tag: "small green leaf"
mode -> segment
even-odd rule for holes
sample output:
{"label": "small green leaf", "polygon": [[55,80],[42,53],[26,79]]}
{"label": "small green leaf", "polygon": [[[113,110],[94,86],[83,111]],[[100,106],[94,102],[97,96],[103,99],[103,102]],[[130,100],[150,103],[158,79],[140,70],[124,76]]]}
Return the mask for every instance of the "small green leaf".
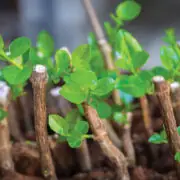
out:
{"label": "small green leaf", "polygon": [[49,118],[48,123],[51,129],[55,132],[63,136],[66,136],[68,133],[68,129],[69,127],[65,119],[60,116],[55,114],[51,114],[50,116],[49,114]]}
{"label": "small green leaf", "polygon": [[72,83],[68,83],[70,84],[65,84],[60,91],[60,94],[66,99],[73,103],[78,104],[79,104],[86,100],[86,99],[88,95],[88,91],[86,90],[81,89],[78,84]]}
{"label": "small green leaf", "polygon": [[77,69],[86,69],[90,70],[89,60],[91,59],[91,55],[89,46],[88,44],[84,44],[79,46],[72,52],[72,65]]}
{"label": "small green leaf", "polygon": [[128,60],[121,57],[119,59],[115,61],[115,66],[122,69],[127,71],[131,71],[131,67],[130,63],[127,61]]}
{"label": "small green leaf", "polygon": [[111,78],[103,78],[97,81],[97,85],[93,91],[92,90],[92,94],[99,96],[102,96],[107,94],[113,90],[114,88],[115,83],[113,79]]}
{"label": "small green leaf", "polygon": [[67,70],[70,65],[70,60],[71,58],[68,52],[64,49],[61,49],[57,51],[55,55],[56,67],[56,71],[59,73],[61,73]]}
{"label": "small green leaf", "polygon": [[141,13],[141,8],[140,4],[139,4],[132,0],[129,0],[125,1],[119,4],[119,5],[116,10],[116,13],[119,18],[126,21],[132,20],[136,18],[138,15],[139,17],[140,11]]}
{"label": "small green leaf", "polygon": [[171,72],[164,68],[160,66],[156,66],[158,67],[154,67],[151,71],[152,72],[154,76],[163,76],[167,81],[171,76]]}
{"label": "small green leaf", "polygon": [[72,81],[80,85],[81,86],[86,87],[90,87],[94,86],[97,82],[97,78],[95,73],[91,71],[83,70],[78,70],[76,71],[70,75],[71,81]]}
{"label": "small green leaf", "polygon": [[15,58],[19,56],[24,54],[30,47],[31,46],[31,42],[30,39],[29,39],[25,37],[20,37],[11,42],[11,44],[9,46],[10,56],[11,58]]}
{"label": "small green leaf", "polygon": [[156,133],[154,133],[149,139],[148,141],[151,143],[156,144],[160,144],[167,143],[167,140],[163,138],[160,134]]}
{"label": "small green leaf", "polygon": [[144,50],[142,51],[136,52],[132,57],[132,62],[134,69],[138,69],[142,67],[147,61],[149,57],[149,54],[145,51]]}
{"label": "small green leaf", "polygon": [[2,109],[0,109],[0,123],[6,116],[7,118],[7,112]]}
{"label": "small green leaf", "polygon": [[81,115],[84,116],[84,110],[82,104],[78,104],[77,107]]}
{"label": "small green leaf", "polygon": [[31,67],[27,65],[28,66],[24,66],[24,68],[22,70],[16,67],[16,66],[11,65],[9,66],[8,66],[2,69],[4,70],[2,70],[4,78],[9,84],[14,85],[22,84],[23,83],[27,80],[28,80],[31,75],[32,71],[32,68]]}
{"label": "small green leaf", "polygon": [[117,122],[121,124],[127,124],[128,123],[127,119],[127,115],[119,112],[115,112],[113,115],[113,119]]}
{"label": "small green leaf", "polygon": [[176,44],[177,40],[176,41],[175,30],[172,28],[170,28],[165,31],[166,34],[164,38],[163,38],[165,42],[171,45],[172,45]]}
{"label": "small green leaf", "polygon": [[177,129],[177,131],[180,137],[180,126],[178,126]]}
{"label": "small green leaf", "polygon": [[16,98],[24,94],[24,88],[25,84],[19,84],[17,85],[11,85],[12,96],[13,100],[16,100]]}
{"label": "small green leaf", "polygon": [[43,57],[51,57],[54,51],[54,41],[50,34],[46,31],[42,31],[38,34],[37,41],[37,47],[39,52],[41,52]]}
{"label": "small green leaf", "polygon": [[104,119],[105,118],[109,118],[111,116],[112,112],[111,106],[108,104],[104,102],[99,102],[97,105],[97,111],[100,118]]}
{"label": "small green leaf", "polygon": [[89,126],[88,122],[80,120],[78,120],[74,128],[74,130],[82,134],[83,135],[87,133],[88,133],[89,127]]}
{"label": "small green leaf", "polygon": [[170,70],[175,66],[176,66],[177,63],[179,63],[179,59],[178,56],[172,47],[168,47],[165,46],[161,47],[160,52],[161,61],[163,65],[164,66],[168,69]]}
{"label": "small green leaf", "polygon": [[179,163],[180,163],[180,152],[176,152],[175,156],[174,157],[175,160]]}
{"label": "small green leaf", "polygon": [[129,76],[123,75],[125,76],[121,76],[120,80],[117,82],[116,87],[118,89],[122,91],[135,97],[140,97],[146,94],[147,90],[147,84],[145,83],[144,82],[140,77],[136,76]]}
{"label": "small green leaf", "polygon": [[75,131],[68,137],[67,138],[68,143],[71,148],[76,148],[80,147],[83,139],[81,133]]}
{"label": "small green leaf", "polygon": [[2,36],[0,34],[0,52],[4,47],[4,42]]}

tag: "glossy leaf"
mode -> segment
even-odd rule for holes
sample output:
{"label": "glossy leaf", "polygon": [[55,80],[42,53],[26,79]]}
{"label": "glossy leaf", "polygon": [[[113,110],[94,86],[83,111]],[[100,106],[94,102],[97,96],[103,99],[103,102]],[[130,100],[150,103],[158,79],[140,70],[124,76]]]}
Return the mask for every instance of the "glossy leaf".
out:
{"label": "glossy leaf", "polygon": [[95,73],[91,71],[83,70],[78,70],[76,71],[70,75],[70,77],[71,81],[72,81],[80,85],[81,86],[90,87],[95,85],[97,81],[97,78]]}
{"label": "glossy leaf", "polygon": [[7,66],[2,70],[4,79],[10,84],[12,85],[16,85],[24,83],[27,79],[28,80],[31,75],[32,71],[32,68],[31,67],[27,65],[26,67],[25,65],[23,69],[16,68],[18,67],[11,65],[9,66]]}
{"label": "glossy leaf", "polygon": [[89,46],[88,44],[84,44],[79,46],[72,52],[72,65],[77,69],[89,69],[90,71],[89,60],[91,59],[91,55]]}
{"label": "glossy leaf", "polygon": [[127,120],[127,115],[120,112],[115,112],[113,115],[113,119],[117,122],[123,124],[127,124],[128,123]]}
{"label": "glossy leaf", "polygon": [[99,102],[97,105],[96,109],[98,113],[99,117],[103,119],[108,118],[111,116],[112,112],[111,106],[108,104],[102,101],[103,102]]}
{"label": "glossy leaf", "polygon": [[88,133],[89,127],[89,126],[88,122],[80,120],[78,120],[74,128],[74,130],[82,134],[84,134]]}
{"label": "glossy leaf", "polygon": [[68,137],[67,138],[68,143],[71,148],[76,148],[80,147],[81,144],[83,139],[82,140],[82,136],[81,133],[75,131]]}
{"label": "glossy leaf", "polygon": [[139,51],[134,54],[133,54],[132,58],[132,62],[134,69],[138,69],[142,67],[147,61],[149,57],[149,55],[146,51],[142,50],[143,51]]}
{"label": "glossy leaf", "polygon": [[149,141],[151,143],[156,144],[160,144],[167,143],[167,139],[164,139],[163,136],[159,135],[161,134],[155,133],[149,138],[148,142]]}
{"label": "glossy leaf", "polygon": [[37,47],[39,52],[41,52],[43,57],[51,57],[54,51],[54,41],[50,34],[46,31],[42,31],[38,34],[37,41]]}
{"label": "glossy leaf", "polygon": [[94,95],[101,96],[105,95],[112,91],[114,88],[114,84],[115,86],[114,80],[111,78],[103,78],[97,81],[97,85],[96,87],[92,92]]}
{"label": "glossy leaf", "polygon": [[172,47],[168,47],[165,46],[161,47],[160,52],[161,61],[164,67],[165,67],[170,70],[173,69],[176,64],[179,63],[179,59],[180,60],[177,55],[173,48]]}
{"label": "glossy leaf", "polygon": [[167,81],[171,76],[171,72],[164,68],[160,66],[156,66],[158,67],[154,67],[151,71],[152,72],[154,76],[163,76]]}
{"label": "glossy leaf", "polygon": [[61,49],[57,51],[55,55],[56,67],[56,71],[59,73],[61,73],[67,70],[70,65],[70,60],[71,58],[69,54],[66,50]]}
{"label": "glossy leaf", "polygon": [[51,129],[55,132],[63,136],[66,136],[68,133],[68,129],[69,127],[65,119],[58,115],[54,114],[50,115],[49,114],[49,118],[48,123]]}
{"label": "glossy leaf", "polygon": [[31,46],[31,42],[30,39],[29,39],[25,37],[20,37],[12,41],[10,45],[9,46],[10,56],[11,58],[15,58],[19,56],[24,54],[30,47]]}
{"label": "glossy leaf", "polygon": [[170,28],[165,31],[166,34],[164,38],[163,38],[165,42],[166,42],[171,45],[172,45],[176,44],[177,40],[176,41],[175,30],[172,28]]}
{"label": "glossy leaf", "polygon": [[147,84],[145,84],[143,80],[137,76],[121,76],[120,80],[117,82],[116,87],[118,89],[135,97],[140,97],[146,94],[147,90]]}
{"label": "glossy leaf", "polygon": [[88,91],[86,90],[82,90],[79,85],[74,83],[69,83],[71,84],[65,84],[60,91],[60,94],[66,99],[73,103],[78,104],[79,104],[86,100],[88,93]]}
{"label": "glossy leaf", "polygon": [[125,1],[119,4],[119,5],[116,10],[116,13],[119,18],[126,21],[132,20],[136,18],[140,13],[141,12],[141,8],[140,4],[139,4],[132,0],[129,0]]}

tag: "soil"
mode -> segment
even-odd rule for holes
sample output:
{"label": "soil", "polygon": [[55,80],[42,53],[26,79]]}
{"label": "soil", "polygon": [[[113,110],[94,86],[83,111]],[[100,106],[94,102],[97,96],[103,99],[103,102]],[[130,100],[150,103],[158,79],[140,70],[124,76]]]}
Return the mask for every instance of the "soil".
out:
{"label": "soil", "polygon": [[[149,144],[146,135],[145,130],[142,119],[142,114],[140,109],[136,109],[133,114],[132,130],[131,130],[133,142],[135,149],[137,162],[135,167],[130,168],[129,170],[132,180],[178,180],[176,176],[173,157],[170,152],[169,146],[167,144],[157,145]],[[59,180],[115,180],[115,174],[111,165],[109,161],[102,153],[100,148],[97,143],[91,140],[88,140],[88,144],[90,152],[93,168],[92,172],[81,172],[81,171],[78,165],[78,159],[76,158],[76,154],[75,149],[71,149],[65,142],[61,143],[57,143],[55,139],[50,135],[49,142],[50,147],[52,152],[53,159],[55,164],[57,176],[59,177]],[[17,173],[10,172],[6,172],[3,176],[2,180],[43,180],[41,173],[40,168],[39,154],[36,145],[35,140],[33,143],[23,142],[14,142],[12,145],[12,153],[15,166]],[[159,111],[158,106],[154,101],[150,101],[151,113],[153,120],[153,127],[154,131],[159,132],[162,128],[162,123],[161,116]],[[53,112],[57,111],[52,107],[48,110],[50,111],[53,109]],[[36,138],[31,135],[31,140]],[[50,134],[52,133],[50,130]]]}

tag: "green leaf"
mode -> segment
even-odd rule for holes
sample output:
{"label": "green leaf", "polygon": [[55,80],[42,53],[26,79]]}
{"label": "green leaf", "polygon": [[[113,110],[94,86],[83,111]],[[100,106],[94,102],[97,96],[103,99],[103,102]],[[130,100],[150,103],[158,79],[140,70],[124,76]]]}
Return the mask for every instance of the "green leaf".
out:
{"label": "green leaf", "polygon": [[4,42],[2,36],[0,34],[0,52],[4,47]]}
{"label": "green leaf", "polygon": [[88,122],[80,120],[78,120],[74,128],[74,130],[82,134],[83,135],[87,133],[88,133],[89,127],[89,126]]}
{"label": "green leaf", "polygon": [[163,76],[167,81],[171,76],[171,72],[164,68],[160,66],[158,66],[153,68],[152,68],[151,72],[152,72],[154,76]]}
{"label": "green leaf", "polygon": [[129,62],[127,61],[128,60],[122,57],[119,58],[119,59],[115,61],[115,66],[122,69],[127,71],[131,71],[131,66]]}
{"label": "green leaf", "polygon": [[81,115],[84,116],[85,114],[84,115],[84,110],[82,104],[78,104],[77,107]]}
{"label": "green leaf", "polygon": [[51,57],[54,51],[54,41],[50,34],[46,31],[42,31],[38,34],[37,41],[37,47],[39,52],[41,52],[43,57]]}
{"label": "green leaf", "polygon": [[128,123],[127,119],[127,115],[119,112],[115,112],[113,115],[113,119],[117,122],[121,124],[127,124]]}
{"label": "green leaf", "polygon": [[81,89],[79,85],[74,83],[68,83],[70,84],[65,84],[60,91],[60,94],[66,99],[73,103],[78,104],[79,104],[86,100],[86,99],[88,95],[88,91],[83,89]]}
{"label": "green leaf", "polygon": [[70,56],[68,52],[64,49],[61,49],[57,51],[55,55],[56,66],[56,70],[59,74],[65,71],[69,68],[70,64],[71,57]]}
{"label": "green leaf", "polygon": [[75,131],[68,137],[67,138],[68,143],[71,148],[76,148],[80,147],[83,139],[81,133]]}
{"label": "green leaf", "polygon": [[108,118],[111,116],[112,112],[111,106],[108,104],[104,102],[99,102],[97,105],[97,110],[99,117],[103,119]]}
{"label": "green leaf", "polygon": [[135,52],[137,53],[133,54],[132,58],[132,62],[134,69],[138,69],[142,67],[147,61],[149,57],[149,55],[146,51],[142,50],[144,51]]}
{"label": "green leaf", "polygon": [[120,58],[120,60],[124,60],[123,61],[120,65],[121,67],[122,65],[125,69],[133,71],[133,58],[137,52],[139,52],[144,51],[138,42],[130,33],[123,29],[121,29],[117,32],[116,39],[116,45],[115,49],[118,54],[119,54]]}
{"label": "green leaf", "polygon": [[92,90],[92,94],[99,96],[102,96],[107,94],[113,90],[114,89],[115,81],[111,78],[103,78],[97,81],[97,85],[93,91]]}
{"label": "green leaf", "polygon": [[81,86],[89,88],[95,85],[96,85],[97,81],[97,78],[95,73],[91,71],[85,70],[78,70],[76,71],[70,75],[71,82],[72,80],[75,83],[79,84]]}
{"label": "green leaf", "polygon": [[144,82],[140,77],[136,76],[129,76],[123,75],[125,76],[121,76],[120,80],[117,82],[116,87],[118,89],[122,91],[135,97],[140,97],[146,94],[147,90],[147,84],[145,83]]}
{"label": "green leaf", "polygon": [[5,66],[7,67],[3,68],[2,72],[5,80],[10,84],[12,85],[16,85],[21,84],[28,80],[31,75],[32,71],[32,68],[29,66],[27,65],[23,67],[25,68],[21,69],[20,69],[15,66],[11,65],[9,66]]}
{"label": "green leaf", "polygon": [[7,112],[2,109],[0,109],[0,123],[6,116],[7,118]]}
{"label": "green leaf", "polygon": [[15,58],[19,56],[24,54],[30,47],[31,46],[31,42],[30,39],[29,39],[25,37],[20,37],[12,41],[10,45],[9,46],[10,56],[11,58]]}
{"label": "green leaf", "polygon": [[68,134],[68,130],[69,128],[68,124],[65,119],[60,116],[55,114],[51,114],[50,116],[49,114],[49,118],[48,123],[51,129],[55,132],[63,136],[66,136]]}
{"label": "green leaf", "polygon": [[75,67],[77,69],[86,69],[90,70],[89,60],[91,59],[91,55],[89,46],[88,44],[84,44],[79,46],[72,52],[72,63],[73,67]]}
{"label": "green leaf", "polygon": [[177,131],[180,137],[180,126],[178,126],[177,129]]}
{"label": "green leaf", "polygon": [[174,157],[175,160],[179,163],[180,163],[180,152],[176,152],[175,156]]}
{"label": "green leaf", "polygon": [[172,45],[176,44],[177,40],[176,41],[175,30],[172,28],[170,28],[165,31],[166,34],[164,38],[163,39],[164,41],[171,45]]}
{"label": "green leaf", "polygon": [[31,46],[29,53],[29,58],[33,65],[39,64],[43,64],[43,58],[39,56],[38,57],[38,52],[36,48],[32,47]]}
{"label": "green leaf", "polygon": [[174,65],[176,68],[177,63],[179,63],[180,58],[179,60],[178,56],[172,47],[168,47],[164,46],[162,48],[161,46],[160,53],[161,61],[163,65],[164,66],[168,69],[170,70],[174,68]]}
{"label": "green leaf", "polygon": [[12,96],[13,100],[16,100],[16,98],[24,94],[24,88],[25,84],[20,84],[18,85],[11,85]]}
{"label": "green leaf", "polygon": [[126,21],[132,20],[136,18],[138,15],[139,17],[140,11],[141,13],[141,8],[140,4],[139,4],[132,0],[129,0],[125,1],[119,4],[119,5],[116,10],[116,13],[119,18]]}
{"label": "green leaf", "polygon": [[167,140],[163,138],[160,134],[156,133],[154,133],[149,139],[148,141],[151,143],[156,144],[160,144],[167,143]]}

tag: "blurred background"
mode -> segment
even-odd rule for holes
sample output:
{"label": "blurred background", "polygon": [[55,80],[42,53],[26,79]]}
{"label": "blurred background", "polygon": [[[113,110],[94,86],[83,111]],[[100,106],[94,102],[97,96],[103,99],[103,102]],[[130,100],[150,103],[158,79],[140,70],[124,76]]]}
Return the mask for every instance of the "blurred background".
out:
{"label": "blurred background", "polygon": [[[92,31],[92,29],[87,16],[82,5],[81,0],[5,0],[1,0],[0,7],[0,32],[5,40],[9,41],[18,36],[24,35],[30,38],[35,44],[36,37],[39,31],[46,30],[54,36],[56,44],[56,47],[59,48],[66,45],[71,51],[80,44],[87,42],[87,34]],[[146,64],[145,68],[151,68],[152,66],[160,64],[159,51],[161,45],[163,44],[162,39],[165,29],[171,27],[176,29],[177,36],[180,35],[180,0],[138,0],[138,2],[142,4],[142,13],[136,20],[127,24],[126,27],[138,40],[150,54],[150,61]],[[110,13],[115,11],[116,5],[122,1],[119,0],[92,0],[98,16],[102,25],[104,21],[110,20],[109,15]]]}

